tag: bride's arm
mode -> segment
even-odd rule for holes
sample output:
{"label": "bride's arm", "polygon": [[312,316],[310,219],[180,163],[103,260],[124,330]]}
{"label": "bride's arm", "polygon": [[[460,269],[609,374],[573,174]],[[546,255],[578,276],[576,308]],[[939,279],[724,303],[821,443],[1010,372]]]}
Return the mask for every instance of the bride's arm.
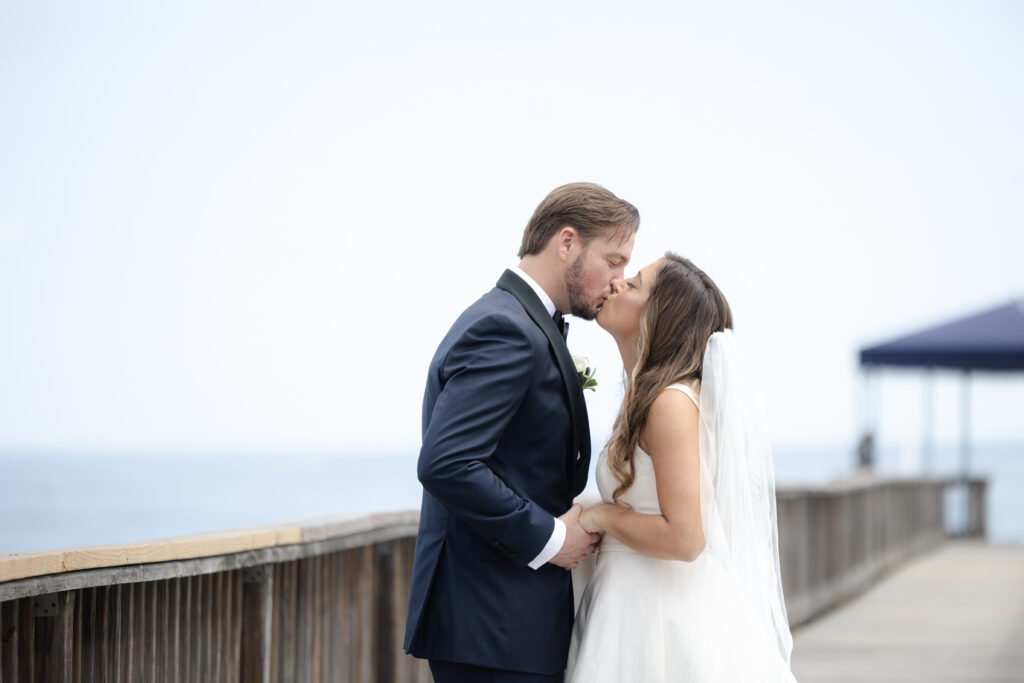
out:
{"label": "bride's arm", "polygon": [[584,510],[579,520],[587,531],[604,531],[642,554],[664,559],[694,561],[703,551],[705,544],[700,511],[699,414],[693,402],[683,393],[673,390],[665,390],[656,398],[650,409],[642,440],[653,462],[661,514],[643,514],[620,505],[604,504]]}

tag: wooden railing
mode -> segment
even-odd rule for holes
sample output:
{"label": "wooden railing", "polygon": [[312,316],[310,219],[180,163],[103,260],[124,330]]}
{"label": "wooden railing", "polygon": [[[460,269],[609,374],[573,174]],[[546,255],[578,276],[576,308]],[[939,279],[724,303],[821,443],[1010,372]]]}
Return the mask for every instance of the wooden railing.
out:
{"label": "wooden railing", "polygon": [[347,520],[323,520],[305,525],[200,535],[165,541],[67,551],[0,556],[0,653],[0,682],[58,681],[72,683],[211,682],[430,681],[426,664],[401,653],[418,513],[404,512]]}
{"label": "wooden railing", "polygon": [[[418,513],[405,512],[345,520],[322,520],[306,524],[209,534],[145,543],[54,552],[0,555],[0,683],[42,681],[118,683],[165,682],[256,683],[342,681],[377,682],[431,680],[425,663],[403,655],[401,648]],[[848,598],[906,559],[943,541],[943,480],[872,480],[820,487],[779,487],[778,501],[782,569],[791,624],[801,623]],[[984,510],[984,484],[973,483],[974,510]]]}
{"label": "wooden railing", "polygon": [[788,614],[791,626],[802,624],[848,599],[909,558],[942,542],[946,536],[944,525],[944,490],[951,482],[944,480],[882,480],[869,478],[835,483],[825,487],[778,487],[777,506],[779,525],[780,559]]}

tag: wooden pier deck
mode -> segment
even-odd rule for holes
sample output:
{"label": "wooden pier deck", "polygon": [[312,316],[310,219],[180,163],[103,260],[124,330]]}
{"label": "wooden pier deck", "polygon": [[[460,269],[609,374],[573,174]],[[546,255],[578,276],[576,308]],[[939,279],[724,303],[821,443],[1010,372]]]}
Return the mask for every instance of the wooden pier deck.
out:
{"label": "wooden pier deck", "polygon": [[801,683],[969,682],[974,683],[1024,681],[1024,546],[995,546],[976,541],[953,541],[901,567],[858,598],[794,631],[793,672]]}

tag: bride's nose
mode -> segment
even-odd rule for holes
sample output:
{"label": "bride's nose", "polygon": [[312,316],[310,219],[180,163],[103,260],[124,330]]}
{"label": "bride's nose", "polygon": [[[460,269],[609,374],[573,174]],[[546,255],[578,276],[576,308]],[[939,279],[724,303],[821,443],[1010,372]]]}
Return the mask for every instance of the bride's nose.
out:
{"label": "bride's nose", "polygon": [[621,289],[622,289],[624,280],[619,279],[614,279],[611,283],[611,290],[613,294],[618,294]]}

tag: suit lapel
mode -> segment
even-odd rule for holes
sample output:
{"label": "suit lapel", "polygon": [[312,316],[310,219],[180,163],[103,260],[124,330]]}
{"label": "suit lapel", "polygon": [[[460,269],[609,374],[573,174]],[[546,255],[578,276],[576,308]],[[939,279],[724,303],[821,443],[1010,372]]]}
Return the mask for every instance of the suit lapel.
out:
{"label": "suit lapel", "polygon": [[520,277],[510,270],[506,270],[497,283],[498,287],[512,294],[521,304],[529,316],[545,334],[555,354],[557,363],[569,400],[574,430],[573,454],[580,454],[577,462],[570,463],[569,474],[574,483],[574,495],[584,488],[589,465],[591,449],[588,418],[584,399],[574,363],[564,340],[554,321],[530,286]]}

